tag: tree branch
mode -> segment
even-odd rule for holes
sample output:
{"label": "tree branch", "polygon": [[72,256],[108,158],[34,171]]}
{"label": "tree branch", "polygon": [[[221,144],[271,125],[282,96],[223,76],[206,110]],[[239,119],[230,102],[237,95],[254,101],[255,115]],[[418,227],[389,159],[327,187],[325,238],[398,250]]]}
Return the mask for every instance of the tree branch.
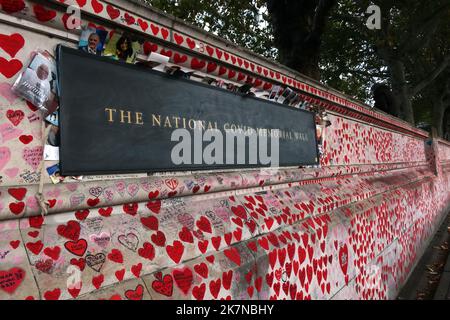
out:
{"label": "tree branch", "polygon": [[427,76],[420,81],[415,85],[413,87],[411,90],[411,94],[414,95],[421,91],[434,81],[447,67],[449,65],[450,59],[450,55],[447,55],[439,65]]}
{"label": "tree branch", "polygon": [[[441,16],[445,15],[450,5],[449,3],[448,3],[438,8],[428,16],[421,21],[417,21],[416,23],[412,23],[413,27],[409,32],[408,36],[406,36],[404,42],[400,44],[399,49],[400,52],[406,52],[415,51],[426,45],[429,41],[432,35],[435,31],[439,23],[439,20]],[[420,34],[423,34],[423,38],[419,37]],[[413,26],[419,26],[417,29]]]}

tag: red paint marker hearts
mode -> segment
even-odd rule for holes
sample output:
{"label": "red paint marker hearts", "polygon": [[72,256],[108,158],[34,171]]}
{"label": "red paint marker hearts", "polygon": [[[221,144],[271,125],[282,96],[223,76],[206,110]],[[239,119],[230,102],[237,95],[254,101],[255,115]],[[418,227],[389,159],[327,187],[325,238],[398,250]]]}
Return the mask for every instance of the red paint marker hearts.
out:
{"label": "red paint marker hearts", "polygon": [[170,245],[166,246],[166,251],[169,256],[175,263],[179,263],[181,260],[182,256],[184,252],[184,246],[180,241],[176,240],[173,243],[173,245]]}
{"label": "red paint marker hearts", "polygon": [[33,11],[38,21],[43,22],[47,22],[51,20],[56,17],[56,11],[48,9],[47,9],[43,6],[38,4],[33,6]]}
{"label": "red paint marker hearts", "polygon": [[25,277],[25,271],[20,268],[16,267],[5,271],[0,271],[0,289],[1,289],[9,294],[13,294],[22,282]]}
{"label": "red paint marker hearts", "polygon": [[20,202],[16,203],[11,203],[9,204],[9,208],[12,213],[16,215],[21,214],[25,207],[25,203],[23,202]]}
{"label": "red paint marker hearts", "polygon": [[152,287],[154,291],[158,293],[168,297],[172,296],[173,292],[173,279],[171,275],[165,275],[162,280],[154,280],[152,283]]}
{"label": "red paint marker hearts", "polygon": [[63,237],[73,241],[77,241],[79,239],[80,231],[81,230],[80,225],[77,221],[72,220],[67,223],[67,225],[59,225],[57,228],[57,233]]}
{"label": "red paint marker hearts", "polygon": [[119,17],[120,15],[120,10],[115,8],[112,6],[108,4],[106,10],[111,19],[113,20]]}
{"label": "red paint marker hearts", "polygon": [[8,36],[9,35],[0,34],[0,48],[1,48],[10,55],[11,58],[15,57],[15,56],[20,49],[23,48],[25,42],[23,36],[17,33],[15,33]]}
{"label": "red paint marker hearts", "polygon": [[193,276],[192,271],[188,268],[187,267],[181,270],[175,269],[173,272],[173,277],[175,281],[176,284],[184,294],[188,293],[193,281]]}
{"label": "red paint marker hearts", "polygon": [[6,116],[11,123],[15,126],[19,125],[20,123],[23,119],[25,115],[23,111],[19,110],[13,110],[9,109],[6,113]]}
{"label": "red paint marker hearts", "polygon": [[64,244],[65,248],[70,252],[75,255],[79,256],[83,256],[87,249],[87,241],[84,239],[80,239],[77,241],[69,241]]}
{"label": "red paint marker hearts", "polygon": [[24,9],[25,7],[25,2],[22,0],[3,0],[1,1],[0,1],[2,9],[3,10],[7,13],[10,14],[18,12]]}
{"label": "red paint marker hearts", "polygon": [[142,285],[138,285],[135,289],[136,290],[128,290],[125,292],[125,296],[130,300],[142,300],[144,290]]}

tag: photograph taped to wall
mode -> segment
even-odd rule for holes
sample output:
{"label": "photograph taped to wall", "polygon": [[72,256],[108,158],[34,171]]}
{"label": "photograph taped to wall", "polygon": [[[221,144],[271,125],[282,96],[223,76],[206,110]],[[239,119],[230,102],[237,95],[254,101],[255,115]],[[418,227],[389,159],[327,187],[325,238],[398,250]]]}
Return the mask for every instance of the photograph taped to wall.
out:
{"label": "photograph taped to wall", "polygon": [[52,56],[46,51],[37,51],[32,54],[30,62],[24,71],[20,75],[15,82],[13,86],[14,93],[28,101],[38,108],[42,109],[45,113],[47,115],[55,111],[58,105],[56,95],[57,89],[56,74],[56,65]]}
{"label": "photograph taped to wall", "polygon": [[122,61],[128,63],[134,63],[136,58],[137,53],[141,45],[136,41],[133,40],[130,36],[126,34],[114,33],[110,40],[108,42],[105,49],[104,55],[112,58],[116,60]]}
{"label": "photograph taped to wall", "polygon": [[105,42],[107,35],[107,31],[90,27],[86,27],[88,28],[83,29],[79,42],[78,46],[80,50],[84,52],[101,56],[103,51]]}

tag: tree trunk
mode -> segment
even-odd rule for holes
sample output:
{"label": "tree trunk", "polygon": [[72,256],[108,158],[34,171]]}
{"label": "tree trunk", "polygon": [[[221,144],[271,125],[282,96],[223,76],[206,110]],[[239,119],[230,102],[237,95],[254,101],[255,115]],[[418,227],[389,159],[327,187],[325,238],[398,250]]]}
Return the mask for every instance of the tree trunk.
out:
{"label": "tree trunk", "polygon": [[433,113],[432,126],[436,128],[439,137],[443,137],[444,131],[444,126],[443,128],[444,122],[444,117],[445,109],[446,109],[442,101],[439,98],[439,101],[433,101]]}
{"label": "tree trunk", "polygon": [[396,105],[396,112],[398,112],[399,117],[412,124],[413,125],[415,124],[414,119],[414,115],[411,100],[410,90],[406,81],[405,70],[404,63],[397,59],[392,59],[388,61],[389,68],[391,76],[392,89],[396,97],[397,102]]}
{"label": "tree trunk", "polygon": [[315,79],[320,80],[319,58],[320,56],[321,38],[325,28],[325,24],[330,11],[337,0],[267,0],[267,5],[274,33],[275,44],[279,52],[279,58],[281,63],[305,75]]}

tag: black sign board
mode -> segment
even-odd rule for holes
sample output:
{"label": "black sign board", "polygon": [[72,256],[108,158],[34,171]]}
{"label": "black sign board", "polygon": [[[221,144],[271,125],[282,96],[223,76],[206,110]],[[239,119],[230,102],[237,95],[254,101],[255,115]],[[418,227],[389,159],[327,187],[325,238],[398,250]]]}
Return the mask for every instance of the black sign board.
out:
{"label": "black sign board", "polygon": [[[60,166],[62,175],[76,175],[210,169],[273,166],[277,164],[274,155],[278,155],[278,167],[316,164],[318,160],[314,117],[313,113],[264,100],[239,94],[190,80],[178,78],[140,66],[131,65],[92,55],[59,45],[57,52],[58,81],[60,101]],[[245,145],[238,143],[239,137],[227,140],[226,134],[253,134],[244,138]],[[215,138],[208,138],[208,133]]]}

